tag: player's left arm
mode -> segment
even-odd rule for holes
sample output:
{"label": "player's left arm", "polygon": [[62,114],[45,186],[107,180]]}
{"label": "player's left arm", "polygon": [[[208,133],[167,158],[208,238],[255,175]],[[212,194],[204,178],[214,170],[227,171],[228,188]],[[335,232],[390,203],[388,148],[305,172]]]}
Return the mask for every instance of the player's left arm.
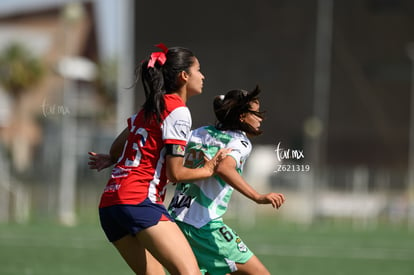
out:
{"label": "player's left arm", "polygon": [[221,177],[224,181],[230,185],[245,196],[259,204],[272,204],[273,208],[278,208],[284,203],[285,199],[284,195],[280,193],[275,193],[261,194],[259,193],[245,181],[243,177],[237,172],[236,167],[236,162],[234,158],[230,156],[227,156],[219,163],[216,169],[216,174]]}

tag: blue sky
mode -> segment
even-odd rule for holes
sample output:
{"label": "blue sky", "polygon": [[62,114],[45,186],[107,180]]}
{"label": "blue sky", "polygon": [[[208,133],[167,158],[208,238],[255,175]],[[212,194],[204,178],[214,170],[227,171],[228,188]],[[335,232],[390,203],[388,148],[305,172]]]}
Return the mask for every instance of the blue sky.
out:
{"label": "blue sky", "polygon": [[[116,0],[90,0],[96,3],[98,38],[104,57],[109,57],[115,55],[117,50],[117,30],[119,14],[119,6],[122,1]],[[39,8],[44,5],[52,5],[76,2],[72,0],[0,0],[0,13],[2,14],[14,11],[18,11],[19,9],[26,10]]]}

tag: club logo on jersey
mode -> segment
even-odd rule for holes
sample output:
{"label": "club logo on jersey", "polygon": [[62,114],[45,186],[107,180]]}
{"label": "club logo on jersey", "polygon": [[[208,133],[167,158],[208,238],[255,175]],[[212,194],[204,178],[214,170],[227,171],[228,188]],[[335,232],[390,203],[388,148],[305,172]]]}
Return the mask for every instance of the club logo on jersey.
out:
{"label": "club logo on jersey", "polygon": [[173,145],[173,150],[172,155],[183,156],[185,155],[185,146],[183,145]]}
{"label": "club logo on jersey", "polygon": [[247,246],[242,242],[240,243],[237,244],[237,245],[240,252],[247,252],[248,250]]}
{"label": "club logo on jersey", "polygon": [[[235,241],[237,245],[239,251],[242,252],[247,252],[248,250],[248,248],[247,247],[239,237],[238,236]],[[233,233],[237,236],[237,235],[233,230]]]}

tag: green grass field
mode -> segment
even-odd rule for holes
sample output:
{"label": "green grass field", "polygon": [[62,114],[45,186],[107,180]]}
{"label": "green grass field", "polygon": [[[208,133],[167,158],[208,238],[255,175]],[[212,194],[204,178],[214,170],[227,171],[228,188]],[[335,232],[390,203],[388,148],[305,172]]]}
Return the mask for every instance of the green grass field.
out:
{"label": "green grass field", "polygon": [[[245,242],[265,264],[272,274],[291,275],[342,275],[371,275],[414,275],[414,232],[403,228],[385,226],[375,229],[354,231],[349,224],[320,224],[307,228],[276,221],[272,219],[261,218],[254,229],[244,230],[235,222],[227,221],[239,234]],[[57,275],[74,274],[78,275],[109,274],[119,275],[132,273],[114,249],[105,239],[98,225],[92,224],[83,225],[70,228],[49,224],[35,225],[0,225],[0,275]]]}

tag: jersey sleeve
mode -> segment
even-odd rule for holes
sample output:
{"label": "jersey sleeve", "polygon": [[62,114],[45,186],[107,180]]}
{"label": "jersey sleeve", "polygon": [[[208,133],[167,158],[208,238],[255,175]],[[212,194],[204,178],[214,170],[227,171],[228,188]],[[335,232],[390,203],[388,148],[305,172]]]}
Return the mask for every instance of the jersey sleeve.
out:
{"label": "jersey sleeve", "polygon": [[134,115],[128,118],[127,121],[127,126],[129,130],[130,132],[134,126],[134,123],[137,116],[137,114],[134,114]]}
{"label": "jersey sleeve", "polygon": [[236,165],[237,169],[242,169],[245,161],[248,157],[251,151],[252,147],[250,141],[246,138],[234,138],[233,140],[228,143],[226,147],[232,149],[232,150],[228,155],[234,158],[236,162]]}
{"label": "jersey sleeve", "polygon": [[162,126],[162,138],[165,144],[171,144],[186,145],[188,139],[190,135],[190,131],[192,123],[191,116],[188,107],[178,107],[171,112],[164,120]]}

